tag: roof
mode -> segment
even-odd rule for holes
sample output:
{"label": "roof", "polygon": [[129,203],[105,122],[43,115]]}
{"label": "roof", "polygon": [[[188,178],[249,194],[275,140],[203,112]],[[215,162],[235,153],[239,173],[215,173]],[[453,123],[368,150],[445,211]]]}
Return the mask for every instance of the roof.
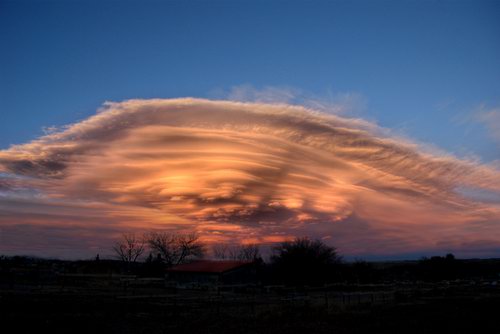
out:
{"label": "roof", "polygon": [[236,269],[240,267],[245,266],[252,263],[247,261],[225,261],[203,260],[195,261],[190,263],[177,265],[170,268],[166,271],[173,272],[186,272],[209,273],[221,273]]}

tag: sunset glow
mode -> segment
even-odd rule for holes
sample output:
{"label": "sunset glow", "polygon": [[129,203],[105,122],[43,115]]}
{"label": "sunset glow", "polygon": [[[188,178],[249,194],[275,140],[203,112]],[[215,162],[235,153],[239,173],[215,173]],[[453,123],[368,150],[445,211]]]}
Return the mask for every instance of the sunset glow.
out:
{"label": "sunset glow", "polygon": [[205,242],[273,243],[295,236],[309,235],[333,244],[344,254],[352,256],[449,251],[475,256],[500,255],[500,171],[495,166],[458,158],[399,137],[367,121],[335,115],[287,104],[246,103],[197,99],[151,99],[108,103],[94,116],[51,133],[28,143],[0,151],[0,218],[2,249],[6,253],[37,252],[54,255],[65,251],[77,256],[106,250],[111,241],[123,232],[161,229],[198,232]]}

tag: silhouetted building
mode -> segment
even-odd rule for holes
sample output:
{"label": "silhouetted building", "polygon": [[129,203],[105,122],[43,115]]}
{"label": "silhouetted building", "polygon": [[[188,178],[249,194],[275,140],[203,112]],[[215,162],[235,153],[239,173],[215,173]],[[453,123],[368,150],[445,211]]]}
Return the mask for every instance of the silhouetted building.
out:
{"label": "silhouetted building", "polygon": [[193,287],[202,286],[212,287],[218,285],[247,284],[256,282],[256,270],[254,262],[242,261],[223,261],[201,260],[179,265],[167,269],[166,279],[169,284],[175,284],[179,286]]}

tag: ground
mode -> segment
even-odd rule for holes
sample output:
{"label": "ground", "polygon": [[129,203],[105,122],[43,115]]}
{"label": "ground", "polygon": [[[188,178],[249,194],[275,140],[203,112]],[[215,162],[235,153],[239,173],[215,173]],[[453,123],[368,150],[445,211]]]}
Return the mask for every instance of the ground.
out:
{"label": "ground", "polygon": [[500,333],[500,323],[497,319],[500,302],[500,288],[495,285],[466,282],[423,284],[401,284],[358,286],[330,286],[326,288],[298,290],[276,287],[268,291],[260,289],[190,290],[168,289],[161,286],[123,284],[123,280],[100,280],[95,278],[87,284],[72,285],[66,281],[63,285],[34,286],[13,284],[0,286],[0,306],[3,333],[149,333],[384,333]]}

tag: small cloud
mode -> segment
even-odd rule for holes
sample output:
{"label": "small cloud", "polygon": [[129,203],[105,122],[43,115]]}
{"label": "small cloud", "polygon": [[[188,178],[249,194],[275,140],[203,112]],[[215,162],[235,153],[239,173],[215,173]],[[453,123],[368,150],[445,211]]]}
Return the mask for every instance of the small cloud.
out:
{"label": "small cloud", "polygon": [[232,87],[226,95],[226,99],[233,101],[265,103],[272,104],[291,104],[295,102],[302,93],[300,90],[289,87],[284,87],[266,86],[261,89],[258,89],[251,85],[241,85]]}
{"label": "small cloud", "polygon": [[326,113],[345,116],[350,115],[352,116],[361,114],[366,110],[367,104],[366,98],[360,94],[355,92],[334,92],[330,89],[322,94],[315,94],[296,88],[285,86],[266,86],[259,88],[248,84],[234,86],[228,90],[219,89],[212,91],[209,95],[214,98],[240,102],[298,105]]}
{"label": "small cloud", "polygon": [[487,109],[485,106],[481,106],[478,111],[475,112],[474,117],[475,120],[480,123],[486,128],[489,135],[494,140],[500,145],[500,108]]}
{"label": "small cloud", "polygon": [[48,135],[53,134],[61,130],[56,126],[46,126],[48,127],[43,127],[42,130],[45,135]]}
{"label": "small cloud", "polygon": [[443,111],[447,110],[453,106],[455,102],[455,100],[451,98],[447,98],[445,99],[444,99],[435,104],[435,109],[439,111]]}

